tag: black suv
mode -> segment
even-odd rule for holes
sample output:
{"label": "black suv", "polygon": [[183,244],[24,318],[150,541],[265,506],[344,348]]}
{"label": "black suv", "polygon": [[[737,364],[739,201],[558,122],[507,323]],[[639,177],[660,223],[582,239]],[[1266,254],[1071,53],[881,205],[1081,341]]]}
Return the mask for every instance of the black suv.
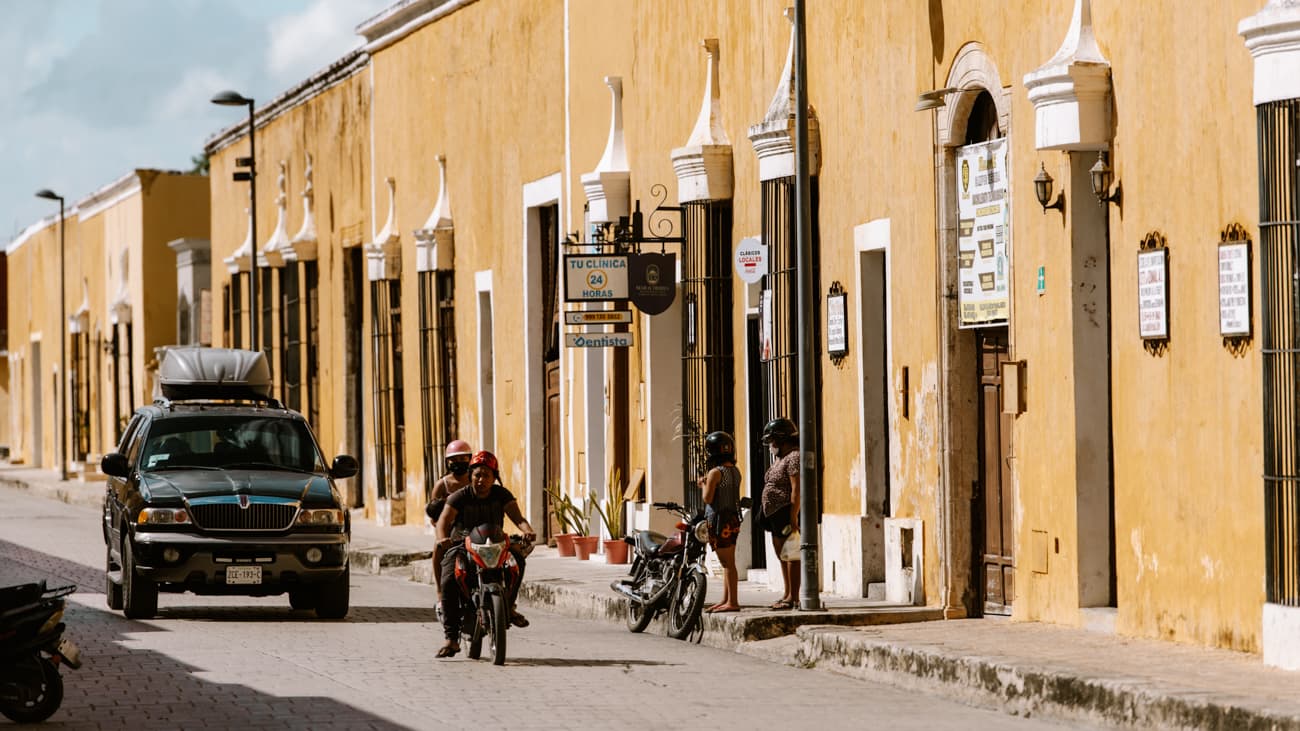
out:
{"label": "black suv", "polygon": [[344,618],[349,611],[349,516],[334,481],[356,475],[357,460],[342,454],[327,469],[307,420],[270,397],[269,369],[261,353],[220,348],[181,348],[168,350],[158,374],[163,398],[137,411],[126,429],[117,452],[105,456],[100,467],[108,477],[103,514],[103,531],[106,544],[106,589],[108,606],[132,618],[148,618],[157,613],[159,591],[264,596],[288,593],[293,609],[314,609],[319,618]]}

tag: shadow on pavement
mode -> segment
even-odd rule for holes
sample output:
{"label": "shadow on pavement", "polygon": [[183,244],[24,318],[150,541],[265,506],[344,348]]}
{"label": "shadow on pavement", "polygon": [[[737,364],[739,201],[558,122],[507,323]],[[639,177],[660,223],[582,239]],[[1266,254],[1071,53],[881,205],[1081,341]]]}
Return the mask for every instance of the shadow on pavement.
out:
{"label": "shadow on pavement", "polygon": [[618,667],[679,665],[679,663],[671,663],[659,661],[618,659],[562,658],[522,658],[508,657],[506,665],[512,665],[536,667]]}
{"label": "shadow on pavement", "polygon": [[161,594],[158,619],[179,619],[198,622],[268,621],[328,625],[344,623],[412,623],[417,624],[436,623],[435,610],[431,607],[390,607],[352,606],[346,618],[341,620],[321,620],[311,610],[294,610],[288,606],[286,597],[284,607],[244,607],[224,605],[169,607],[165,605],[167,594]]}
{"label": "shadow on pavement", "polygon": [[[208,670],[180,662],[164,653],[130,647],[142,633],[174,631],[123,618],[119,613],[92,608],[69,600],[66,610],[67,636],[80,646],[85,665],[79,671],[64,670],[65,698],[61,708],[43,728],[94,726],[98,729],[183,728],[203,726],[218,718],[225,728],[402,729],[406,727],[323,695],[272,695],[244,685],[210,682],[195,675]],[[102,572],[82,565],[0,540],[0,585],[47,579],[51,586],[73,583],[86,593],[102,592]],[[289,613],[269,615],[282,620]]]}

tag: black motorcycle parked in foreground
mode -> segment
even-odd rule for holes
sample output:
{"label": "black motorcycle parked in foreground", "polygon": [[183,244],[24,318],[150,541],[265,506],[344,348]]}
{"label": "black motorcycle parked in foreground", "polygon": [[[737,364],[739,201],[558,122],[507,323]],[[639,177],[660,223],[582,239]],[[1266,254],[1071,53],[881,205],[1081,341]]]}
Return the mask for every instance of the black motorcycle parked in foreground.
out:
{"label": "black motorcycle parked in foreground", "polygon": [[653,506],[676,514],[682,518],[675,533],[668,537],[649,531],[639,531],[623,540],[630,544],[634,553],[629,578],[612,582],[611,588],[628,599],[626,621],[630,632],[643,632],[658,614],[667,612],[667,634],[676,639],[687,639],[700,624],[707,586],[704,560],[709,540],[709,526],[702,513],[691,516],[685,507],[673,502],[655,502]]}
{"label": "black motorcycle parked in foreground", "polygon": [[57,711],[63,699],[63,682],[58,669],[59,663],[75,669],[81,668],[80,652],[72,641],[63,637],[65,597],[75,591],[74,585],[48,590],[44,582],[0,588],[0,713],[17,723],[33,723],[44,721]]}

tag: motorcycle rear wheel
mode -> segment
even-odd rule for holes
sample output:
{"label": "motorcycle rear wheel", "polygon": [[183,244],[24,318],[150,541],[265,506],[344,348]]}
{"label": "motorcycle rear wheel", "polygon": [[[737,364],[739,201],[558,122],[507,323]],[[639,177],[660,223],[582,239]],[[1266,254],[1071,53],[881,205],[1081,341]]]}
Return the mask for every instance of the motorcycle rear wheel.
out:
{"label": "motorcycle rear wheel", "polygon": [[31,683],[36,692],[36,697],[26,702],[7,702],[0,704],[0,714],[17,723],[36,723],[46,720],[58,710],[63,699],[64,689],[62,678],[53,662],[43,657],[34,655],[20,661],[13,671],[15,675],[22,673],[33,679]]}
{"label": "motorcycle rear wheel", "polygon": [[491,641],[491,647],[494,665],[504,665],[506,657],[507,631],[510,616],[506,608],[506,603],[504,595],[500,593],[493,593],[491,597],[489,623],[492,632]]}
{"label": "motorcycle rear wheel", "polygon": [[707,581],[704,575],[696,571],[688,571],[674,593],[668,614],[667,627],[667,634],[674,639],[685,640],[695,628],[701,617],[707,586]]}

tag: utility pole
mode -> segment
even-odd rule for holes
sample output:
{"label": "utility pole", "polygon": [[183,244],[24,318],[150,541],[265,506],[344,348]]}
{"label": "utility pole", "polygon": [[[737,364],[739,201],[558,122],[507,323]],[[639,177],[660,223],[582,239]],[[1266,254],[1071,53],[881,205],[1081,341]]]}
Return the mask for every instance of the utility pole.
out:
{"label": "utility pole", "polygon": [[808,118],[805,9],[805,0],[795,0],[795,63],[794,84],[795,90],[796,230],[798,286],[797,319],[799,332],[798,361],[800,463],[800,485],[801,584],[800,609],[810,611],[821,610],[819,594],[819,551],[817,513],[819,477],[816,469],[818,462],[817,403],[815,347],[818,335],[814,329],[815,292],[813,283],[808,152]]}

